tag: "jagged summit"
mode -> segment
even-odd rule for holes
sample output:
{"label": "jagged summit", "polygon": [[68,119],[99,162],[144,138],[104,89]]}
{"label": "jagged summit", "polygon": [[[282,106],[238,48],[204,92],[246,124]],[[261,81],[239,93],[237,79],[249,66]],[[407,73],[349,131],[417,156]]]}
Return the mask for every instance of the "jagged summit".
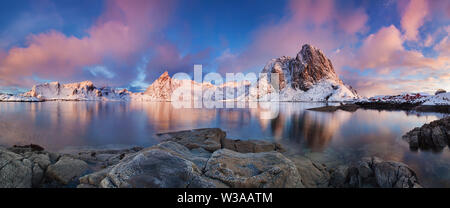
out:
{"label": "jagged summit", "polygon": [[172,86],[172,84],[175,84],[167,71],[166,71],[149,86],[143,94],[150,95],[161,100],[169,100],[173,91],[175,86]]}
{"label": "jagged summit", "polygon": [[[289,100],[316,101],[341,100],[345,100],[357,98],[356,92],[350,87],[345,86],[336,73],[332,64],[331,60],[327,58],[321,50],[309,44],[304,44],[295,58],[284,56],[273,59],[266,64],[261,73],[268,73],[268,78],[270,78],[272,73],[277,73],[279,76],[279,89],[285,92],[284,96]],[[312,94],[317,92],[317,95]]]}
{"label": "jagged summit", "polygon": [[344,83],[338,78],[330,59],[327,58],[321,50],[306,43],[294,59],[288,56],[283,56],[279,58],[273,59],[265,66],[262,72],[265,73],[279,73],[280,81],[280,89],[285,88],[288,82],[293,89],[300,89],[306,92],[311,86],[324,79],[328,79],[333,80],[339,83]]}

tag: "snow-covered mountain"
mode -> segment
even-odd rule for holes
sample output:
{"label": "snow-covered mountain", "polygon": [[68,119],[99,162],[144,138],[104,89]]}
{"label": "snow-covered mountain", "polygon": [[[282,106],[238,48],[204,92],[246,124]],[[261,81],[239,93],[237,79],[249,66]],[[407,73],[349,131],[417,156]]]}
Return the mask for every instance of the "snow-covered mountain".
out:
{"label": "snow-covered mountain", "polygon": [[450,105],[450,92],[445,92],[440,93],[436,93],[435,95],[431,95],[427,93],[411,93],[405,92],[398,95],[381,95],[375,96],[368,98],[362,98],[357,100],[358,103],[379,103],[384,104],[382,103],[399,104],[414,104],[427,106],[446,105],[446,106]]}
{"label": "snow-covered mountain", "polygon": [[[269,99],[273,101],[348,101],[358,98],[357,92],[349,86],[344,85],[335,72],[331,61],[325,56],[321,50],[309,45],[303,45],[301,51],[297,54],[296,58],[292,58],[285,56],[279,58],[273,59],[267,63],[261,73],[267,74],[267,79],[260,79],[252,85],[248,81],[238,82],[228,82],[221,85],[214,85],[207,83],[199,83],[189,80],[178,80],[171,78],[167,72],[163,73],[145,92],[138,96],[132,94],[132,99],[137,99],[163,101],[169,101],[173,92],[178,89],[186,87],[192,89],[192,95],[195,94],[193,89],[203,89],[203,93],[210,91],[218,92],[219,97],[213,96],[213,100],[230,100],[230,98],[237,100],[265,100]],[[279,80],[279,86],[277,87],[270,84],[272,73],[277,73]],[[272,95],[279,92],[278,96],[274,99]],[[194,95],[193,99],[197,99]],[[193,87],[194,85],[198,88]]]}
{"label": "snow-covered mountain", "polygon": [[[305,44],[295,58],[293,58],[286,56],[270,60],[263,69],[261,73],[267,73],[267,79],[258,81],[268,82],[266,81],[271,79],[272,73],[278,74],[279,80],[279,84],[278,89],[280,90],[279,99],[283,101],[347,101],[359,98],[358,97],[357,92],[350,86],[346,86],[336,73],[330,59],[327,58],[321,50],[307,44]],[[264,94],[259,93],[256,98],[264,97]],[[260,86],[267,86],[271,89],[270,85],[260,83]],[[276,86],[272,86],[274,91]],[[271,90],[266,90],[270,92]]]}
{"label": "snow-covered mountain", "polygon": [[[175,96],[171,96],[175,93],[180,96],[185,95],[189,95],[191,98],[191,100],[200,100],[207,97],[211,98],[211,100],[225,100],[231,97],[233,99],[246,93],[246,91],[248,95],[248,89],[251,83],[246,81],[236,82],[227,82],[220,85],[214,85],[210,83],[206,82],[200,83],[190,80],[180,80],[172,78],[169,76],[168,72],[165,72],[150,85],[144,93],[139,93],[131,94],[131,100],[156,101],[173,101],[173,99],[182,99]],[[226,95],[228,92],[228,98]]]}
{"label": "snow-covered mountain", "polygon": [[91,81],[84,81],[84,82],[65,84],[61,84],[58,82],[54,82],[36,85],[32,87],[31,91],[27,92],[22,95],[24,97],[33,97],[43,101],[58,100],[120,100],[127,99],[130,93],[126,89],[120,90],[113,89],[108,87],[97,88]]}
{"label": "snow-covered mountain", "polygon": [[[346,101],[358,98],[356,91],[342,82],[334,70],[332,63],[324,54],[321,50],[309,45],[303,45],[301,50],[294,59],[286,56],[270,60],[261,72],[267,74],[267,79],[260,79],[252,85],[249,81],[233,82],[229,82],[219,85],[214,85],[206,82],[200,83],[190,80],[180,80],[171,78],[166,71],[149,86],[145,92],[141,93],[132,93],[126,90],[117,90],[106,87],[97,88],[91,81],[86,81],[78,83],[62,84],[55,82],[36,85],[28,92],[21,95],[11,96],[4,95],[0,97],[0,101],[34,101],[63,100],[127,100],[150,101],[170,101],[174,98],[177,99],[178,94],[183,95],[190,94],[192,99],[201,99],[209,96],[213,100],[263,100],[275,94],[279,95],[274,99],[269,100],[292,101]],[[272,73],[277,73],[279,80],[279,86],[273,86],[269,80],[271,80]],[[176,96],[171,96],[175,93]]]}
{"label": "snow-covered mountain", "polygon": [[40,100],[38,98],[34,97],[32,97],[20,95],[4,94],[0,93],[0,101],[7,102],[39,102]]}

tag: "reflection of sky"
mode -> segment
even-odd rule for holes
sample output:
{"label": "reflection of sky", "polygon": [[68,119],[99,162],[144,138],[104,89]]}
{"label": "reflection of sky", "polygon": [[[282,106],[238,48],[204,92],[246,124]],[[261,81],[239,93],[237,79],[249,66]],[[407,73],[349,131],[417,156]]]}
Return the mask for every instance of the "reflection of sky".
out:
{"label": "reflection of sky", "polygon": [[43,103],[0,103],[0,145],[28,144],[32,143],[41,145],[50,150],[59,150],[72,146],[132,145],[149,146],[159,142],[154,139],[154,133],[197,128],[218,127],[227,132],[227,137],[235,139],[256,139],[273,140],[284,143],[290,149],[331,166],[356,160],[365,156],[377,156],[387,159],[402,161],[411,166],[424,181],[424,185],[450,186],[450,154],[448,148],[439,153],[422,151],[416,152],[410,151],[407,143],[401,140],[402,135],[413,128],[435,120],[443,116],[439,114],[408,114],[402,111],[393,111],[359,110],[354,113],[339,111],[332,113],[306,111],[306,109],[325,105],[320,103],[280,103],[279,108],[273,108],[280,113],[273,120],[261,119],[264,110],[260,109],[177,109],[172,107],[170,103],[122,102],[45,102]]}

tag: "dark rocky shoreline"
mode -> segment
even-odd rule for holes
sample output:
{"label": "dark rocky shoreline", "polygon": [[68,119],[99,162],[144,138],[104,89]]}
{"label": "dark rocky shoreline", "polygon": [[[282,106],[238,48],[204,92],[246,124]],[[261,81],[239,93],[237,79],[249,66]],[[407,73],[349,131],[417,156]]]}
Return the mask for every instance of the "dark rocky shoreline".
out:
{"label": "dark rocky shoreline", "polygon": [[12,188],[19,187],[26,188],[35,187],[39,188],[54,187],[101,188],[131,188],[136,187],[147,188],[151,187],[166,188],[174,187],[183,188],[241,188],[245,187],[266,188],[368,187],[391,187],[406,188],[421,187],[414,171],[404,164],[392,161],[385,161],[376,157],[362,158],[359,162],[335,168],[329,168],[324,165],[299,155],[288,154],[280,144],[254,140],[234,140],[226,138],[226,133],[219,129],[200,129],[158,134],[157,136],[163,141],[159,144],[148,148],[137,147],[117,150],[83,150],[68,154],[47,152],[37,145],[17,146],[9,148],[0,148],[0,188]]}
{"label": "dark rocky shoreline", "polygon": [[406,133],[402,138],[409,143],[410,149],[415,150],[431,150],[439,152],[443,150],[446,146],[450,146],[450,115],[441,119],[432,122],[428,124],[424,124],[423,126],[414,128],[414,129]]}
{"label": "dark rocky shoreline", "polygon": [[390,111],[397,111],[401,110],[405,111],[426,112],[434,112],[439,113],[450,114],[450,105],[420,105],[420,103],[397,103],[375,102],[357,102],[353,104],[343,104],[336,106],[328,106],[306,109],[309,110],[323,112],[334,112],[338,110],[341,110],[349,112],[354,112],[359,109],[385,110]]}

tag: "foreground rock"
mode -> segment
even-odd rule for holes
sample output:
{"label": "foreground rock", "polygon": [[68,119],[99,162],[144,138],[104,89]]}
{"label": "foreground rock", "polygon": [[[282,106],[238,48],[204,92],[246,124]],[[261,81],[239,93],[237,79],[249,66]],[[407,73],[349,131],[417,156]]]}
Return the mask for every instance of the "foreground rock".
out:
{"label": "foreground rock", "polygon": [[372,157],[370,158],[364,158],[356,164],[347,167],[345,166],[341,166],[332,171],[331,175],[330,184],[331,187],[344,188],[372,188],[376,187],[387,188],[420,188],[416,174],[409,167],[402,163],[391,161],[384,161],[376,157]]}
{"label": "foreground rock", "polygon": [[[78,182],[78,177],[84,174],[88,168],[88,164],[83,161],[67,155],[61,156],[58,154],[47,152],[40,146],[31,144],[33,145],[16,146],[6,149],[0,149],[0,188],[20,188],[43,187],[75,187]],[[75,185],[69,186],[71,183]]]}
{"label": "foreground rock", "polygon": [[69,184],[70,182],[79,177],[88,169],[88,164],[85,162],[81,160],[75,159],[71,157],[67,156],[63,156],[54,164],[50,165],[47,169],[46,175],[51,179],[55,180],[65,185]]}
{"label": "foreground rock", "polygon": [[207,164],[205,175],[218,180],[234,188],[278,188],[283,187],[287,188],[304,187],[301,182],[301,178],[294,163],[285,157],[279,152],[250,153],[244,154],[226,149],[222,149],[213,153]]}
{"label": "foreground rock", "polygon": [[418,149],[426,150],[431,149],[436,151],[440,151],[446,147],[450,145],[450,116],[432,122],[428,124],[424,124],[422,127],[418,127],[406,133],[402,138],[409,143],[411,149],[417,150]]}
{"label": "foreground rock", "polygon": [[284,150],[279,144],[262,141],[249,141],[233,140],[226,138],[226,133],[219,129],[197,129],[195,130],[158,134],[164,141],[157,145],[144,149],[136,147],[125,149],[84,150],[58,154],[47,152],[37,145],[17,146],[7,149],[0,149],[0,187],[70,187],[91,188],[231,188],[253,187],[257,188],[336,187],[419,187],[415,173],[405,165],[397,162],[383,161],[377,158],[366,158],[354,165],[330,169],[324,165],[313,161],[303,156]]}
{"label": "foreground rock", "polygon": [[32,165],[33,165],[31,161],[18,154],[5,150],[0,149],[0,188],[28,188],[32,186]]}
{"label": "foreground rock", "polygon": [[[185,188],[190,187],[200,187],[204,188],[217,187],[291,187],[302,186],[298,172],[293,163],[276,150],[281,150],[280,145],[262,141],[255,142],[226,139],[226,133],[219,129],[197,129],[195,130],[158,134],[164,141],[157,145],[127,156],[117,164],[106,169],[80,178],[80,187],[156,187],[160,188],[171,187]],[[236,151],[224,149],[223,144]],[[220,175],[224,170],[229,173]],[[237,148],[236,144],[244,144]]]}

